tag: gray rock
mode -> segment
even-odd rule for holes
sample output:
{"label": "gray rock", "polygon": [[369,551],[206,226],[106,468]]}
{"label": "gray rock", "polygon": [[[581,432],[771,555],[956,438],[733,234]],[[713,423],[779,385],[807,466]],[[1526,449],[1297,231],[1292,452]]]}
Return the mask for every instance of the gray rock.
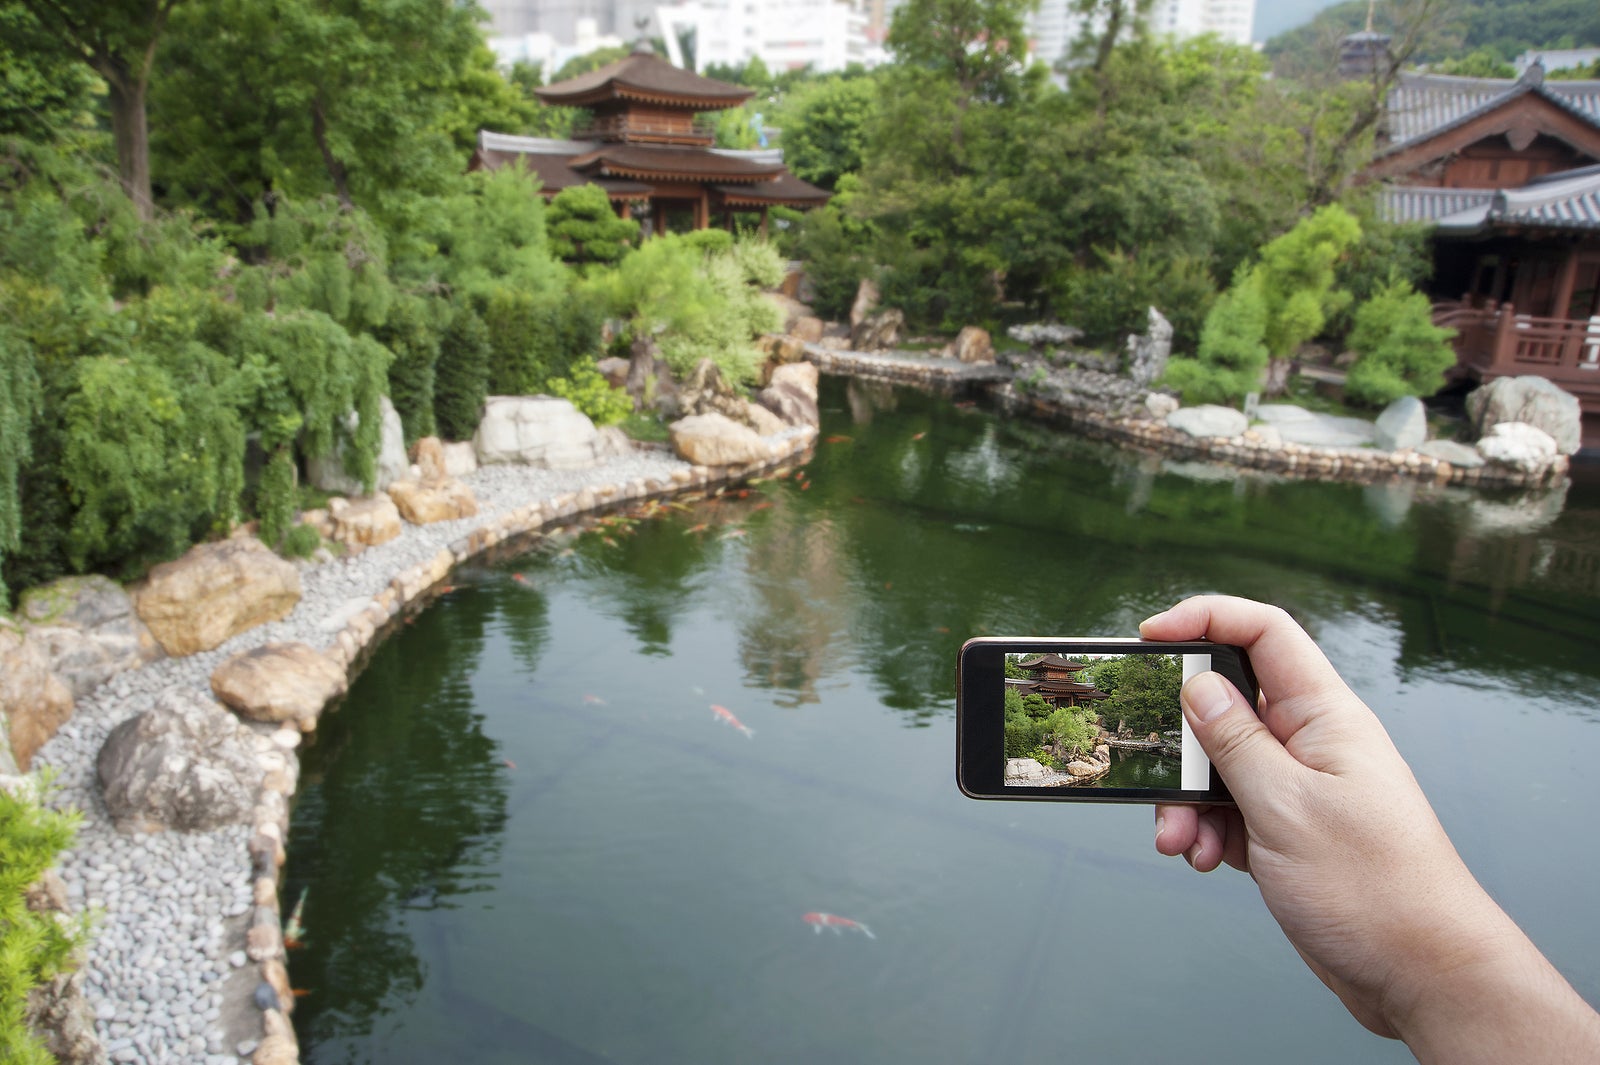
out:
{"label": "gray rock", "polygon": [[218,703],[191,690],[172,688],[158,696],[151,709],[116,726],[107,738],[97,759],[97,771],[108,810],[121,831],[204,830],[247,820],[263,773],[254,755],[251,731]]}
{"label": "gray rock", "polygon": [[1432,440],[1425,442],[1417,448],[1419,454],[1434,458],[1465,469],[1482,467],[1486,462],[1481,453],[1473,446],[1449,440]]}
{"label": "gray rock", "polygon": [[1130,336],[1128,345],[1129,363],[1129,375],[1136,384],[1147,388],[1164,375],[1172,348],[1173,328],[1169,321],[1153,306],[1148,311],[1148,331],[1142,336]]}
{"label": "gray rock", "polygon": [[133,599],[118,583],[99,575],[64,578],[26,592],[19,603],[19,614],[30,637],[42,647],[50,661],[50,667],[79,699],[120,671],[137,668],[162,656],[162,649],[134,609]]}
{"label": "gray rock", "polygon": [[1392,451],[1416,448],[1427,439],[1427,423],[1426,410],[1418,398],[1407,396],[1396,400],[1387,406],[1376,421],[1374,443],[1379,448]]}
{"label": "gray rock", "polygon": [[1154,420],[1162,421],[1169,415],[1180,408],[1181,404],[1175,397],[1163,393],[1153,392],[1146,396],[1144,403],[1145,408]]}
{"label": "gray rock", "polygon": [[1498,422],[1478,444],[1478,449],[1489,462],[1497,462],[1525,472],[1534,472],[1546,468],[1558,454],[1557,442],[1547,433],[1535,426],[1519,422]]}
{"label": "gray rock", "polygon": [[1012,326],[1006,332],[1011,338],[1036,348],[1071,345],[1082,337],[1083,331],[1075,326],[1047,323],[1032,323]]}
{"label": "gray rock", "polygon": [[1181,408],[1167,416],[1166,423],[1169,427],[1197,438],[1220,437],[1232,437],[1242,435],[1248,427],[1248,421],[1242,413],[1231,408],[1208,404],[1187,408]]}
{"label": "gray rock", "polygon": [[1476,390],[1467,397],[1467,412],[1480,436],[1487,436],[1496,425],[1508,422],[1528,424],[1541,430],[1551,437],[1560,454],[1572,455],[1581,447],[1582,429],[1582,413],[1579,400],[1545,378],[1529,375],[1519,377],[1499,378]]}
{"label": "gray rock", "polygon": [[1291,404],[1262,404],[1256,414],[1260,420],[1276,427],[1285,443],[1324,447],[1355,447],[1371,445],[1377,436],[1373,422],[1360,418],[1335,416],[1315,413]]}
{"label": "gray rock", "polygon": [[[407,475],[410,463],[406,453],[402,422],[390,399],[386,396],[381,399],[382,433],[375,478],[375,490],[380,490]],[[327,492],[350,496],[364,494],[364,486],[346,471],[344,466],[347,444],[342,440],[331,455],[307,461],[308,480],[317,487]],[[346,416],[345,425],[347,433],[352,435],[359,426],[359,417],[354,411]]]}
{"label": "gray rock", "polygon": [[852,330],[851,346],[855,351],[871,352],[891,349],[897,346],[905,326],[904,314],[899,310],[892,308],[864,317]]}

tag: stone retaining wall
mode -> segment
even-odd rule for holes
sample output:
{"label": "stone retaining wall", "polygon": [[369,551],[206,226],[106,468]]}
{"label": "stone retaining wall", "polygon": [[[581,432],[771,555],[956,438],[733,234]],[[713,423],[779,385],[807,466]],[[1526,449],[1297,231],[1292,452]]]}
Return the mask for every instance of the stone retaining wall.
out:
{"label": "stone retaining wall", "polygon": [[1196,438],[1147,417],[1120,417],[1089,410],[1073,409],[1019,393],[1010,385],[1011,372],[995,365],[970,366],[949,360],[929,360],[834,350],[808,343],[805,356],[823,373],[877,380],[942,391],[971,387],[987,389],[1006,411],[1070,426],[1084,435],[1161,454],[1213,461],[1305,479],[1367,483],[1404,477],[1447,484],[1517,487],[1529,487],[1561,481],[1569,470],[1569,458],[1559,455],[1548,467],[1530,472],[1495,463],[1471,469],[1411,451],[1390,452],[1371,448],[1334,448],[1287,444],[1275,446],[1241,437]]}
{"label": "stone retaining wall", "polygon": [[[695,466],[675,471],[670,478],[598,486],[531,503],[493,519],[442,549],[432,558],[403,570],[337,633],[325,654],[349,673],[357,672],[369,651],[408,606],[421,601],[459,565],[514,540],[591,513],[731,485],[797,460],[816,442],[816,429],[806,428],[786,442],[771,458],[739,467]],[[287,727],[263,738],[259,754],[267,774],[253,814],[249,846],[254,904],[245,948],[248,958],[259,966],[261,980],[276,989],[282,1004],[292,1006],[282,934],[283,910],[277,886],[284,866],[291,803],[298,778],[298,764],[291,754],[301,736]],[[298,1044],[286,1011],[270,1008],[262,1010],[262,1038],[251,1059],[257,1065],[298,1065]]]}

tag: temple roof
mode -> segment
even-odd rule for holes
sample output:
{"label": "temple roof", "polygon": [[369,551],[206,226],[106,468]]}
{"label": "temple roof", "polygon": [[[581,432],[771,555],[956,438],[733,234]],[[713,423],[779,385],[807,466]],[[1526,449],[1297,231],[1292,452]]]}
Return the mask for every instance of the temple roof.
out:
{"label": "temple roof", "polygon": [[1600,81],[1544,81],[1542,67],[1534,64],[1518,79],[1489,79],[1403,72],[1386,101],[1386,126],[1389,142],[1378,154],[1380,158],[1439,135],[1489,113],[1517,99],[1533,94],[1600,130]]}
{"label": "temple roof", "polygon": [[575,171],[640,180],[671,181],[701,181],[709,179],[732,183],[753,183],[774,178],[785,173],[782,162],[764,162],[691,147],[601,143],[591,151],[569,158],[566,165]]}
{"label": "temple roof", "polygon": [[776,178],[747,185],[732,185],[718,184],[713,186],[727,204],[737,206],[755,206],[778,205],[800,208],[818,206],[826,203],[831,197],[830,193],[785,171]]}
{"label": "temple roof", "polygon": [[1088,667],[1084,664],[1075,663],[1056,653],[1048,653],[1017,661],[1018,668],[1029,669],[1044,668],[1062,670],[1077,671]]}
{"label": "temple roof", "polygon": [[1493,189],[1474,189],[1425,186],[1387,185],[1381,189],[1381,212],[1388,221],[1396,223],[1433,223],[1446,216],[1488,203],[1496,195]]}
{"label": "temple roof", "polygon": [[1572,231],[1600,231],[1600,165],[1546,175],[1519,188],[1493,191],[1484,201],[1438,219],[1437,230],[1440,234],[1471,235],[1492,229],[1518,227]]}
{"label": "temple roof", "polygon": [[715,110],[738,106],[754,95],[754,90],[701,76],[673,65],[655,54],[645,43],[642,49],[637,46],[632,54],[598,69],[571,79],[535,90],[535,95],[544,103],[556,106],[592,107],[597,104],[622,99],[691,108],[698,111]]}

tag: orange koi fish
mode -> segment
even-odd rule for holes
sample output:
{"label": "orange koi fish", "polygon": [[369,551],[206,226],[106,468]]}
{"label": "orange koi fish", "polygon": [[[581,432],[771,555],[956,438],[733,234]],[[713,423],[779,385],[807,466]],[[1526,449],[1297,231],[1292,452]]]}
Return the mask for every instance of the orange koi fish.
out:
{"label": "orange koi fish", "polygon": [[840,935],[845,930],[856,931],[871,939],[877,938],[866,925],[857,921],[839,916],[821,912],[810,912],[803,915],[803,920],[812,926],[815,933],[820,934],[826,928]]}
{"label": "orange koi fish", "polygon": [[825,438],[825,442],[831,444],[835,444],[847,442],[851,442],[853,438],[848,435],[838,434]]}
{"label": "orange koi fish", "polygon": [[919,431],[910,438],[914,441],[918,441],[922,439],[927,435],[925,431]]}
{"label": "orange koi fish", "polygon": [[604,699],[596,695],[586,693],[582,697],[582,702],[588,705],[601,706],[609,705]]}
{"label": "orange koi fish", "polygon": [[529,583],[528,579],[521,573],[519,572],[512,575],[512,579],[520,583],[527,584]]}
{"label": "orange koi fish", "polygon": [[710,708],[714,712],[715,718],[744,733],[747,738],[753,738],[754,734],[753,730],[743,724],[731,711],[724,707],[716,704],[710,704]]}
{"label": "orange koi fish", "polygon": [[686,530],[687,533],[694,534],[703,533],[709,529],[709,523],[700,523]]}
{"label": "orange koi fish", "polygon": [[283,942],[286,949],[298,949],[304,945],[304,936],[305,932],[302,924],[303,910],[309,888],[303,888],[298,900],[283,930]]}
{"label": "orange koi fish", "polygon": [[291,989],[292,996],[297,998],[309,996],[312,992],[308,989]]}
{"label": "orange koi fish", "polygon": [[723,539],[732,539],[744,537],[748,534],[745,529],[736,527],[723,534]]}
{"label": "orange koi fish", "polygon": [[738,499],[747,499],[750,493],[748,489],[741,489],[736,493]]}
{"label": "orange koi fish", "polygon": [[810,489],[811,483],[807,480],[800,483],[800,488],[802,491]]}
{"label": "orange koi fish", "polygon": [[774,504],[770,501],[763,501],[756,504],[752,507],[752,511],[760,511],[772,507]]}
{"label": "orange koi fish", "polygon": [[604,544],[611,547],[618,547],[618,542],[609,536],[603,536],[601,539]]}
{"label": "orange koi fish", "polygon": [[439,590],[439,595],[448,595],[456,591],[456,587],[453,585],[444,585]]}

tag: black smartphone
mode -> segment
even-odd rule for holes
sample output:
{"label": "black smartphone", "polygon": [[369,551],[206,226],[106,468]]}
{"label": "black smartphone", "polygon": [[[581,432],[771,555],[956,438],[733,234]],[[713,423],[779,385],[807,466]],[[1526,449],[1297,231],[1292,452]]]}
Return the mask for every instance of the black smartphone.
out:
{"label": "black smartphone", "polygon": [[1185,679],[1210,670],[1225,676],[1256,706],[1259,690],[1244,649],[1203,641],[1165,643],[1105,638],[980,638],[968,640],[961,649],[957,669],[957,782],[963,793],[972,798],[1137,803],[1232,803],[1231,796],[1182,717],[1178,693]]}

